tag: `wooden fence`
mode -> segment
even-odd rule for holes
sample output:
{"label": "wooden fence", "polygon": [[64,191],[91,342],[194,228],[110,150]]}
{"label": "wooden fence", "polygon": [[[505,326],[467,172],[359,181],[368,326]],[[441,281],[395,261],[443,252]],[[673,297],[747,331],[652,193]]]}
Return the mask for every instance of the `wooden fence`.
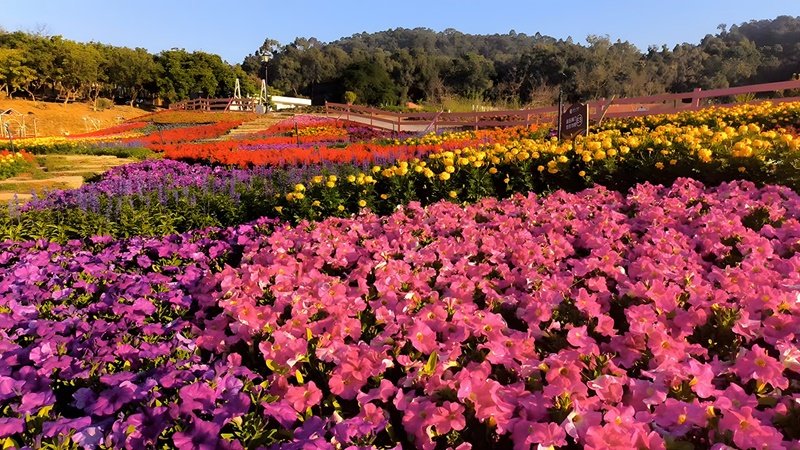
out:
{"label": "wooden fence", "polygon": [[187,100],[168,105],[170,110],[202,111],[211,112],[226,112],[230,111],[243,112],[256,112],[256,99],[230,98],[213,98],[201,99]]}
{"label": "wooden fence", "polygon": [[[542,123],[556,123],[558,112],[557,107],[519,110],[453,113],[449,112],[425,112],[397,113],[366,107],[326,102],[326,115],[386,130],[418,132],[443,129],[483,128],[525,126]],[[588,102],[590,119],[597,122],[604,118],[631,117],[699,110],[711,106],[707,99],[721,99],[714,103],[714,107],[728,107],[744,103],[731,103],[729,98],[744,94],[754,94],[780,91],[790,89],[800,89],[800,80],[788,81],[705,91],[698,88],[691,92],[674,94],[666,94],[634,98],[604,99]],[[800,97],[791,97],[769,99],[774,103],[793,101],[800,101]],[[759,103],[764,99],[745,103]]]}

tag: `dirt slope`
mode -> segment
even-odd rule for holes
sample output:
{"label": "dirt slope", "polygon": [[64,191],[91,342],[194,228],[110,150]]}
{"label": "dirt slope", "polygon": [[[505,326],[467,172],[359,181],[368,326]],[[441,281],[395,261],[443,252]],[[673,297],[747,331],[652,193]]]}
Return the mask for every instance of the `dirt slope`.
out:
{"label": "dirt slope", "polygon": [[[93,111],[91,105],[84,103],[73,103],[67,104],[25,100],[21,99],[0,99],[0,112],[12,109],[25,116],[24,121],[26,132],[32,137],[34,129],[34,118],[38,136],[62,136],[66,134],[77,134],[109,127],[117,124],[123,120],[147,114],[148,111],[135,107],[117,105],[103,111]],[[3,124],[8,122],[11,132],[18,135],[17,130],[23,119],[15,114],[2,116]]]}

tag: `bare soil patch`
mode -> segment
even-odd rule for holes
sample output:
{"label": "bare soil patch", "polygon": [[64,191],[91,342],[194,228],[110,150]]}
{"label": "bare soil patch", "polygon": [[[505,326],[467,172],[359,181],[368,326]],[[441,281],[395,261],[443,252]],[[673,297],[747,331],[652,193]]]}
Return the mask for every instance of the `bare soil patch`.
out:
{"label": "bare soil patch", "polygon": [[[34,131],[34,122],[38,137],[73,135],[110,127],[116,125],[125,120],[148,114],[150,112],[137,107],[116,105],[103,111],[93,111],[91,104],[81,103],[71,103],[67,104],[39,101],[34,102],[26,99],[0,99],[0,111],[11,109],[25,116],[24,121],[26,131],[31,136]],[[3,116],[3,122],[14,121],[9,125],[13,133],[21,124],[22,120],[18,115]]]}

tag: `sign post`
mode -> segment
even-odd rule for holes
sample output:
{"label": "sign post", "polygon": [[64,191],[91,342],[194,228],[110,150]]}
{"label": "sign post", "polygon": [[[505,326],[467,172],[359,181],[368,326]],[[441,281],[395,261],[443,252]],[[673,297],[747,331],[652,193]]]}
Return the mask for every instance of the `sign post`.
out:
{"label": "sign post", "polygon": [[588,104],[575,104],[569,106],[561,115],[559,124],[560,134],[559,139],[571,139],[578,135],[587,135],[589,122],[589,109]]}
{"label": "sign post", "polygon": [[557,138],[561,141],[562,125],[563,100],[563,91],[561,88],[559,91],[558,106],[557,129]]}

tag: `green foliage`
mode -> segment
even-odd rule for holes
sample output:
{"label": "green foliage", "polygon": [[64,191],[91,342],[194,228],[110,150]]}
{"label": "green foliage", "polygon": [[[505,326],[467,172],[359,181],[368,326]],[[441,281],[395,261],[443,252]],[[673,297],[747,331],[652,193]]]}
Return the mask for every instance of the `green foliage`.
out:
{"label": "green foliage", "polygon": [[346,91],[344,94],[344,99],[347,104],[352,104],[356,102],[357,96],[353,91]]}
{"label": "green foliage", "polygon": [[354,93],[361,102],[368,105],[373,105],[396,104],[399,99],[395,91],[395,87],[387,70],[380,62],[375,59],[371,59],[354,63],[346,68],[342,77],[344,88]]}

